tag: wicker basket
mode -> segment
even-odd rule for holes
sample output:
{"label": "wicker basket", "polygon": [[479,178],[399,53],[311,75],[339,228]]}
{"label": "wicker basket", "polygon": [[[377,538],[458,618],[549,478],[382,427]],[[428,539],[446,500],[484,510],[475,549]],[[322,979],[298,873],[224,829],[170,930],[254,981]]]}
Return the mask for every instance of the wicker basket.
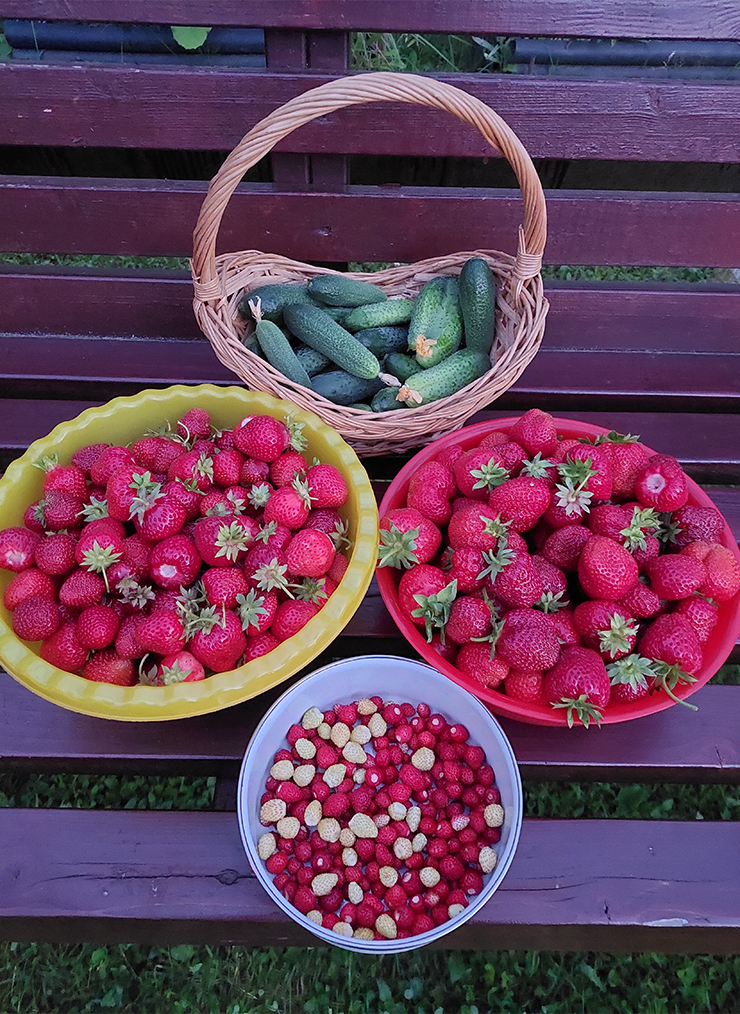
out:
{"label": "wicker basket", "polygon": [[[335,428],[360,455],[369,456],[414,449],[462,426],[471,415],[490,404],[514,383],[539,349],[549,303],[544,297],[540,269],[546,237],[546,208],[541,184],[527,151],[506,123],[484,103],[454,86],[416,75],[379,72],[346,77],[320,86],[290,100],[253,127],[230,154],[210,184],[195,228],[192,266],[195,316],[219,359],[251,389],[267,391],[317,414],[324,422]],[[497,336],[491,355],[492,370],[455,395],[408,410],[377,413],[341,407],[288,380],[265,361],[245,347],[243,341],[249,329],[236,310],[243,292],[270,282],[297,282],[332,271],[254,250],[215,256],[217,234],[226,205],[245,172],[267,154],[277,142],[300,126],[343,107],[373,101],[406,102],[441,109],[478,128],[487,141],[507,158],[516,174],[523,195],[524,215],[516,256],[485,250],[460,252],[370,274],[352,273],[353,278],[374,281],[391,296],[415,297],[425,282],[437,274],[457,275],[466,259],[474,255],[485,257],[498,281]]]}

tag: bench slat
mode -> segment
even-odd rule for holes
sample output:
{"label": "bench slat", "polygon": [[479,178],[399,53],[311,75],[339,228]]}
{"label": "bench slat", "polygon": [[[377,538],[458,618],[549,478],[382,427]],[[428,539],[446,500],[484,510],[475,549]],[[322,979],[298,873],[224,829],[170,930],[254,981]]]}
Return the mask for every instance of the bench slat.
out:
{"label": "bench slat", "polygon": [[[740,20],[733,0],[674,0],[669,4],[634,2],[621,8],[605,1],[575,6],[568,0],[525,0],[497,2],[493,11],[478,0],[460,0],[449,6],[430,0],[406,0],[401,5],[395,0],[332,0],[332,4],[308,3],[304,0],[282,0],[277,6],[259,0],[128,0],[124,6],[111,0],[44,0],[44,19],[55,19],[200,25],[232,25],[304,29],[478,33],[517,35],[525,25],[528,35],[633,37],[640,38],[736,39],[740,33]],[[5,17],[33,18],[40,16],[36,0],[5,0]]]}
{"label": "bench slat", "polygon": [[[214,70],[35,65],[12,61],[0,64],[0,127],[5,144],[232,150],[247,129],[290,98],[337,76],[320,73],[249,73]],[[683,161],[734,162],[737,156],[736,138],[740,132],[740,90],[732,84],[654,81],[583,81],[508,75],[438,75],[490,104],[518,134],[532,157],[655,160],[672,161],[679,151]],[[491,149],[476,129],[447,114],[414,106],[394,104],[389,108],[350,107],[307,125],[281,141],[274,150],[305,153],[490,157]]]}
{"label": "bench slat", "polygon": [[[238,250],[248,234],[249,246],[301,260],[342,261],[413,261],[459,249],[481,248],[514,251],[523,208],[519,191],[463,188],[349,187],[339,193],[296,193],[263,184],[244,185],[230,202],[219,233],[219,250]],[[191,256],[193,228],[207,189],[206,182],[113,180],[0,176],[0,214],[4,222],[3,245],[12,252],[102,253],[126,255]],[[735,267],[740,231],[740,197],[729,194],[687,194],[548,190],[548,237],[545,258],[547,264],[618,264]]]}
{"label": "bench slat", "polygon": [[[98,773],[111,771],[157,774],[193,774],[235,777],[254,727],[269,706],[297,677],[252,701],[213,714],[181,721],[143,724],[107,721],[73,713],[41,699],[6,674],[0,676],[0,724],[4,730],[0,754],[5,769]],[[740,781],[740,687],[709,686],[697,692],[691,699],[700,709],[695,713],[679,706],[639,720],[597,730],[544,728],[504,719],[500,721],[513,747],[524,777],[535,779],[692,782],[735,784]],[[349,640],[354,654],[372,651],[376,645],[362,645],[359,636],[351,640],[344,636],[321,658],[311,665],[312,670],[340,653]],[[382,652],[392,654],[398,642],[385,641]]]}
{"label": "bench slat", "polygon": [[[250,870],[233,814],[29,809],[0,811],[0,846],[6,859],[0,878],[0,917],[5,935],[15,940],[59,939],[61,926],[65,941],[240,943],[253,946],[315,945],[319,941],[294,923],[269,898]],[[735,876],[740,839],[739,823],[526,820],[513,864],[497,893],[471,921],[444,939],[443,947],[733,953],[740,944],[740,887]]]}

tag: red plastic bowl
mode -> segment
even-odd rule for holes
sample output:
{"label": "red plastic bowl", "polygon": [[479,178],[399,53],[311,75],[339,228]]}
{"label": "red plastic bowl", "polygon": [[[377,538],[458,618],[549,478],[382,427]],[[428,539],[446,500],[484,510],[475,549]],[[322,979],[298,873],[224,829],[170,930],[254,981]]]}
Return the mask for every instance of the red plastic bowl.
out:
{"label": "red plastic bowl", "polygon": [[[493,712],[531,724],[553,726],[567,726],[565,710],[555,710],[545,704],[531,704],[508,698],[503,692],[485,687],[468,677],[442,658],[426,640],[422,632],[399,609],[397,587],[402,572],[394,568],[377,568],[376,574],[381,596],[400,630],[418,654],[439,671],[486,703]],[[474,424],[437,440],[419,452],[403,467],[389,487],[379,507],[380,518],[391,509],[405,506],[410,477],[423,463],[434,458],[445,448],[458,445],[466,450],[477,445],[484,436],[491,431],[510,428],[519,417],[511,417]],[[704,647],[704,663],[694,684],[676,687],[675,694],[682,699],[687,698],[707,683],[727,659],[740,634],[740,592],[731,599],[719,604],[718,622]],[[610,724],[643,717],[673,706],[675,702],[664,692],[657,692],[635,703],[608,705],[601,724]],[[566,437],[592,437],[609,432],[605,428],[574,420],[554,418],[558,433]],[[717,508],[706,493],[692,480],[688,479],[690,505]],[[726,521],[720,542],[732,551],[740,563],[740,551]]]}

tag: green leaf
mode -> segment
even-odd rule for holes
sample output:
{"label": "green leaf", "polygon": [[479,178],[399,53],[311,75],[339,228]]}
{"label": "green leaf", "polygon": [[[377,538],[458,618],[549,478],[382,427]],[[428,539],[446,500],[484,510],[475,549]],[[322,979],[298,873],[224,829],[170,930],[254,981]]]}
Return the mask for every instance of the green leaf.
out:
{"label": "green leaf", "polygon": [[183,962],[188,962],[195,956],[195,946],[183,944],[171,947],[170,952],[171,957],[176,961]]}
{"label": "green leaf", "polygon": [[383,1004],[388,1003],[392,998],[392,991],[386,982],[381,979],[377,979],[378,995],[379,1001]]}
{"label": "green leaf", "polygon": [[13,50],[5,38],[4,34],[0,33],[0,61],[5,61],[11,59]]}
{"label": "green leaf", "polygon": [[172,36],[181,48],[188,50],[194,50],[202,46],[212,28],[195,27],[171,26]]}
{"label": "green leaf", "polygon": [[448,958],[448,969],[451,983],[454,983],[460,980],[465,974],[467,970],[467,966],[460,956],[457,952],[451,952]]}

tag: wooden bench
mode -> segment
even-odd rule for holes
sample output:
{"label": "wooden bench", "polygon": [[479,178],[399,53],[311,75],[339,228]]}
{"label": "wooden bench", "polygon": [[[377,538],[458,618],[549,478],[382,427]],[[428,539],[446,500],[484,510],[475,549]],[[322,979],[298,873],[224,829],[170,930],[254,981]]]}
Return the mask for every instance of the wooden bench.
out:
{"label": "wooden bench", "polygon": [[[17,150],[31,167],[35,149],[87,154],[88,176],[53,176],[31,171],[0,176],[1,248],[15,253],[188,257],[193,227],[207,184],[201,180],[100,176],[94,169],[99,148],[114,162],[115,150],[228,152],[251,124],[295,94],[345,72],[351,30],[625,38],[737,39],[740,19],[726,0],[592,5],[585,12],[563,2],[335,0],[331,3],[186,0],[46,0],[47,19],[264,27],[267,69],[107,65],[22,61],[0,63],[0,115],[5,159]],[[0,756],[6,771],[215,775],[218,779],[214,811],[191,812],[0,809],[0,925],[5,939],[238,942],[254,946],[316,943],[270,903],[248,868],[234,813],[234,782],[250,733],[274,695],[200,719],[141,726],[85,718],[44,703],[3,674],[0,678]],[[736,193],[642,191],[641,172],[662,163],[725,166],[730,181],[739,161],[740,91],[733,83],[472,74],[448,76],[502,113],[547,175],[551,161],[576,166],[590,159],[610,181],[634,162],[630,190],[548,190],[549,234],[545,263],[738,268],[740,205]],[[493,415],[511,415],[534,405],[641,435],[645,442],[679,458],[740,533],[740,428],[738,351],[740,295],[737,284],[547,282],[551,307],[542,350],[515,386],[490,408]],[[740,947],[740,828],[737,823],[527,819],[514,863],[501,888],[478,917],[443,940],[446,947],[733,953]],[[521,210],[518,192],[506,187],[405,187],[353,184],[351,155],[489,158],[471,129],[426,110],[372,108],[345,111],[288,136],[271,159],[272,181],[242,184],[229,207],[220,239],[221,250],[254,247],[313,262],[404,261],[475,247],[513,251]],[[195,327],[188,272],[58,266],[0,267],[0,451],[5,464],[57,423],[111,397],[176,382],[234,382]],[[709,686],[696,694],[697,715],[678,707],[632,724],[569,732],[504,722],[526,779],[664,783],[737,783],[740,778],[740,686]],[[322,661],[360,653],[409,653],[373,586],[355,617]],[[368,459],[379,495],[404,458]],[[28,0],[6,0],[5,16],[31,19],[39,8]]]}

